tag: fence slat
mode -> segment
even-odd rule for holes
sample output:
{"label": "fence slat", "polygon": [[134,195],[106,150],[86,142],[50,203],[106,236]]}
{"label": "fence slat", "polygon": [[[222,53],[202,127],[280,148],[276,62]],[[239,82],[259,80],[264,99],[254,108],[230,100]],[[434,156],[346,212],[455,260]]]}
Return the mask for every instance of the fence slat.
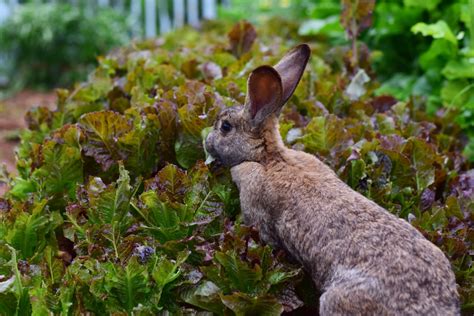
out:
{"label": "fence slat", "polygon": [[136,38],[137,37],[141,37],[142,35],[142,22],[141,18],[142,14],[142,6],[141,1],[134,1],[132,0],[130,3],[130,13],[131,29],[132,37]]}
{"label": "fence slat", "polygon": [[173,16],[174,28],[178,28],[183,26],[185,21],[185,5],[184,0],[174,0],[173,3]]}
{"label": "fence slat", "polygon": [[159,18],[160,34],[166,33],[170,31],[172,27],[171,25],[171,21],[169,16],[168,5],[168,1],[166,0],[158,0],[158,8]]}
{"label": "fence slat", "polygon": [[2,2],[0,2],[0,24],[1,24],[6,20],[7,20],[10,14],[11,14],[11,10],[9,6],[8,6],[6,2],[5,4],[2,0]]}
{"label": "fence slat", "polygon": [[100,8],[101,7],[110,6],[110,1],[108,0],[98,0],[98,4]]}
{"label": "fence slat", "polygon": [[216,0],[203,0],[203,6],[202,4],[203,12],[203,18],[206,19],[215,19],[217,15]]}
{"label": "fence slat", "polygon": [[[125,10],[125,0],[118,0],[116,1],[115,2],[115,8],[121,12],[124,12]],[[133,0],[131,1],[134,2]]]}
{"label": "fence slat", "polygon": [[[141,36],[143,33],[146,38],[156,37],[158,33],[164,33],[168,32],[173,28],[178,28],[187,23],[195,27],[199,26],[200,22],[200,8],[202,11],[202,18],[207,19],[215,19],[217,16],[217,5],[230,5],[230,0],[157,0],[115,0],[30,0],[30,1],[40,3],[55,3],[64,1],[76,6],[82,5],[87,15],[93,15],[95,10],[99,7],[111,7],[121,12],[129,12],[131,24],[130,31],[133,37]],[[20,4],[29,1],[12,0],[0,0],[0,24],[4,21],[11,15],[13,10]],[[169,3],[173,4],[172,11],[169,7]]]}
{"label": "fence slat", "polygon": [[199,10],[198,0],[187,0],[187,21],[191,26],[195,27],[199,26],[199,14],[198,10]]}
{"label": "fence slat", "polygon": [[147,38],[151,38],[156,37],[157,33],[156,22],[156,1],[154,0],[145,0],[145,37]]}

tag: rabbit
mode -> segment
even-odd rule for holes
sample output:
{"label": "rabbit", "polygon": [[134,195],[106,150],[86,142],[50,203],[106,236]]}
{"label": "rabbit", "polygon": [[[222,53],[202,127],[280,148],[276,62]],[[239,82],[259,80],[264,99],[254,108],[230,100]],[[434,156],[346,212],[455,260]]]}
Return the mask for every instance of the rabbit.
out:
{"label": "rabbit", "polygon": [[205,139],[205,147],[208,153],[226,167],[230,167],[232,178],[239,190],[243,223],[256,227],[262,241],[278,249],[282,249],[302,264],[321,293],[319,310],[321,315],[460,315],[460,309],[455,277],[448,260],[440,249],[426,239],[408,222],[397,217],[349,187],[329,167],[312,155],[285,147],[279,132],[278,116],[282,107],[292,95],[303,73],[310,56],[309,45],[302,44],[289,51],[274,67],[266,65],[255,68],[248,77],[245,105],[223,109],[218,116],[212,130]]}

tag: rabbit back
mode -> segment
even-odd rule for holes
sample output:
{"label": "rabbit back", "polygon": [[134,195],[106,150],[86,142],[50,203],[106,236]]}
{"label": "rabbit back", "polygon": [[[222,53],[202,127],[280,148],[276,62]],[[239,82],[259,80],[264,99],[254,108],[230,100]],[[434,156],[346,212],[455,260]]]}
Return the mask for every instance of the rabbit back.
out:
{"label": "rabbit back", "polygon": [[[350,188],[336,176],[330,168],[313,156],[302,152],[286,149],[276,160],[265,163],[245,162],[231,169],[233,178],[239,188],[244,222],[257,227],[264,242],[285,250],[301,263],[311,275],[315,283],[324,293],[321,299],[321,313],[325,310],[330,314],[344,314],[350,309],[358,309],[361,314],[389,314],[395,312],[399,314],[433,314],[454,315],[459,310],[455,279],[448,260],[440,250],[426,239],[412,226]],[[354,304],[355,299],[360,305]]]}

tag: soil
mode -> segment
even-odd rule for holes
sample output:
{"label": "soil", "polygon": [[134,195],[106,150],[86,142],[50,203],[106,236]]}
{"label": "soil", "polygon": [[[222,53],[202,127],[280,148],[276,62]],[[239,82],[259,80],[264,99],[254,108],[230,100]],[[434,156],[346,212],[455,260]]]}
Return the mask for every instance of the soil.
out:
{"label": "soil", "polygon": [[[56,94],[54,92],[41,92],[26,90],[18,93],[12,97],[0,101],[0,165],[5,164],[8,172],[14,175],[16,171],[15,164],[15,159],[14,152],[15,148],[18,143],[18,134],[21,129],[25,127],[24,116],[29,109],[35,106],[46,106],[50,108],[54,108],[56,101]],[[6,189],[5,185],[0,182],[0,196],[2,196]]]}

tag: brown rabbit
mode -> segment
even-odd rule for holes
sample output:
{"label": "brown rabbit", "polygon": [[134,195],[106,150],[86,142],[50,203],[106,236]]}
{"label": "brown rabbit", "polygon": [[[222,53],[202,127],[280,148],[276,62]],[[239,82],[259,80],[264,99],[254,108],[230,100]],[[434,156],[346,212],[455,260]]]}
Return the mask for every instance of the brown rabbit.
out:
{"label": "brown rabbit", "polygon": [[449,262],[441,250],[427,240],[412,226],[352,189],[339,179],[331,169],[312,155],[285,147],[279,134],[278,117],[280,110],[293,93],[303,73],[311,52],[307,45],[301,45],[288,52],[275,67],[263,66],[256,68],[249,76],[245,106],[228,108],[220,113],[211,132],[206,139],[206,149],[214,157],[231,168],[232,177],[239,189],[244,222],[257,228],[263,241],[286,251],[301,263],[310,274],[315,284],[323,293],[320,299],[320,315],[459,315],[459,302],[454,275]]}

